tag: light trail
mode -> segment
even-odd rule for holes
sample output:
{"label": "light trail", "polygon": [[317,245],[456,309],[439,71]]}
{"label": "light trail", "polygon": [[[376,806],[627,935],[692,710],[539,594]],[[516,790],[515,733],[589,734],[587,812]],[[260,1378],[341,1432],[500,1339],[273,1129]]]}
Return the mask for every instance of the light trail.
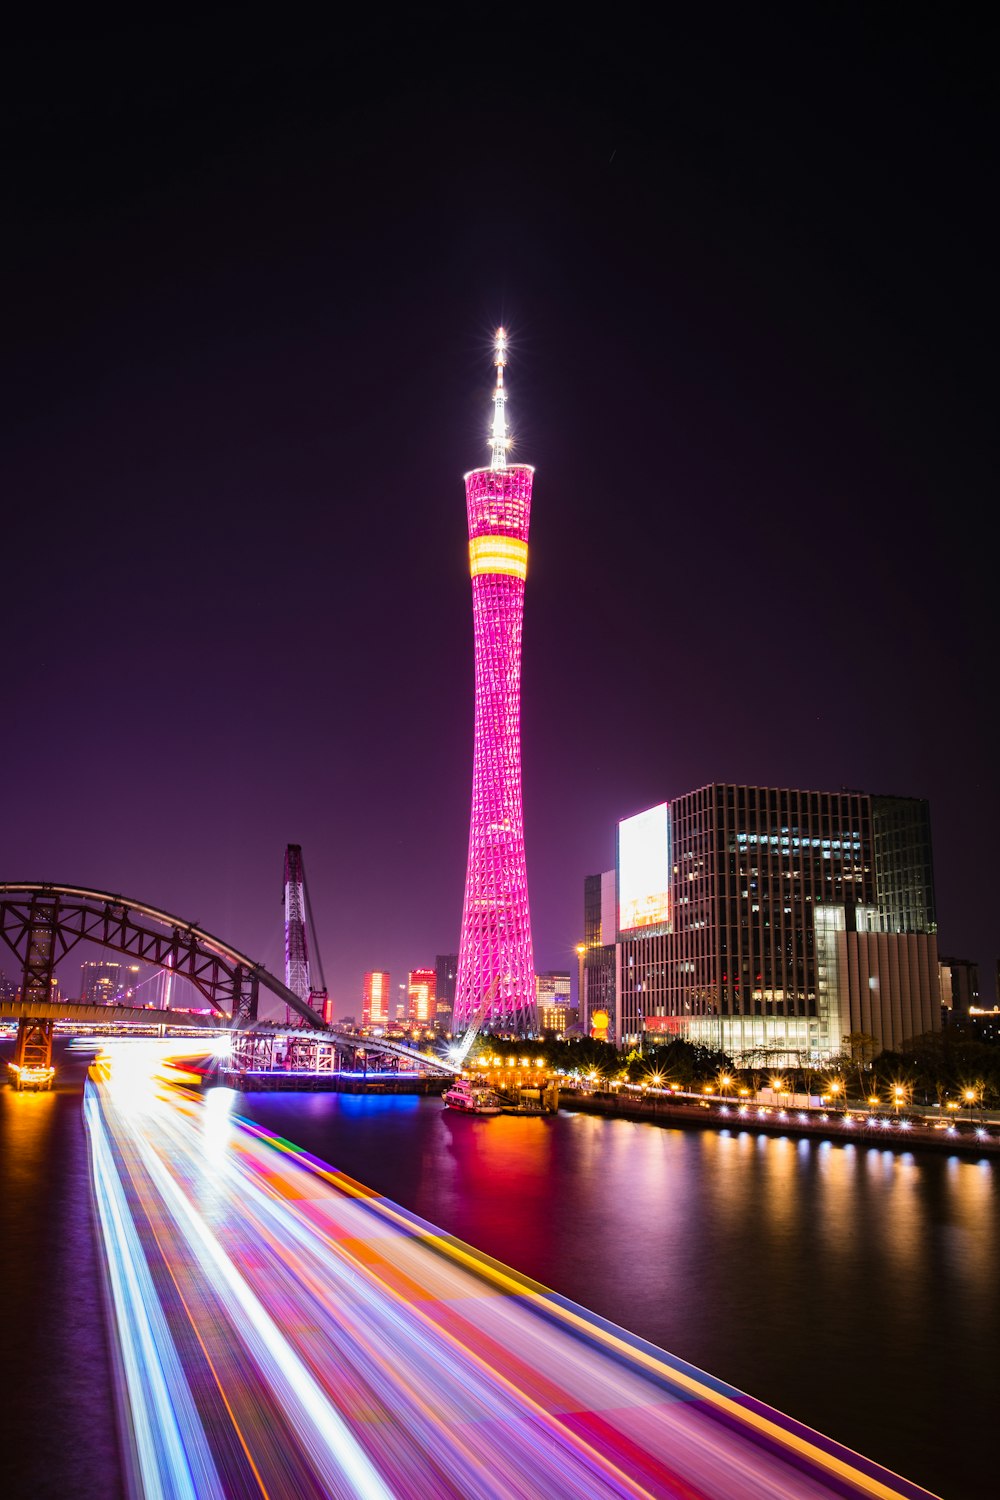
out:
{"label": "light trail", "polygon": [[96,1194],[123,1371],[121,1399],[133,1440],[130,1486],[137,1496],[374,1497],[438,1500],[587,1500],[613,1496],[675,1497],[679,1500],[826,1500],[832,1496],[926,1497],[927,1492],[530,1281],[230,1111],[236,1097],[223,1089],[200,1096],[156,1077],[163,1051],[130,1043],[92,1071],[86,1104]]}

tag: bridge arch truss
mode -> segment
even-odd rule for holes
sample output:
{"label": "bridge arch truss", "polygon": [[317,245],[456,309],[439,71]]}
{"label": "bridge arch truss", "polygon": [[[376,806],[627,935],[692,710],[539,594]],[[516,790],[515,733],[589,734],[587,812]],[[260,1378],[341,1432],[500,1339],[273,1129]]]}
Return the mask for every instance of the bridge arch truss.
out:
{"label": "bridge arch truss", "polygon": [[80,942],[89,942],[189,980],[219,1018],[217,1025],[246,1032],[274,1033],[274,1023],[257,1020],[262,988],[306,1023],[295,1030],[281,1028],[285,1035],[327,1042],[343,1048],[386,1052],[436,1073],[455,1074],[454,1066],[402,1046],[325,1027],[321,1017],[310,1005],[257,962],[198,926],[147,904],[123,896],[82,887],[34,882],[0,882],[0,938],[19,960],[22,976],[19,1002],[3,1009],[20,1019],[14,1065],[49,1065],[54,1021],[62,1016],[89,1020],[173,1022],[175,1013],[130,1006],[86,1006],[52,1002],[54,969]]}

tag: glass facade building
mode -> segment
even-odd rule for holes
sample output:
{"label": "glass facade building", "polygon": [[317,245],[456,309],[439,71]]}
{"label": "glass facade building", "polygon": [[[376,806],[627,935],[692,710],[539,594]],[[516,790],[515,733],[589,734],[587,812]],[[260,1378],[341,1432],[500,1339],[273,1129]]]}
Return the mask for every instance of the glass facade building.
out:
{"label": "glass facade building", "polygon": [[580,1020],[585,1034],[590,1035],[595,1030],[594,1015],[608,1017],[608,1026],[599,1026],[602,1036],[614,1042],[616,925],[615,908],[615,874],[614,870],[584,877],[584,952],[582,958],[582,993],[580,999]]}
{"label": "glass facade building", "polygon": [[839,998],[822,981],[817,943],[817,911],[844,907],[851,929],[862,911],[864,928],[886,933],[931,935],[936,931],[929,807],[923,799],[875,796],[856,790],[825,792],[714,783],[672,801],[669,818],[672,931],[649,936],[619,931],[615,954],[615,1015],[619,1044],[638,1041],[648,1032],[680,1034],[734,1054],[759,1048],[820,1055],[841,1049]]}

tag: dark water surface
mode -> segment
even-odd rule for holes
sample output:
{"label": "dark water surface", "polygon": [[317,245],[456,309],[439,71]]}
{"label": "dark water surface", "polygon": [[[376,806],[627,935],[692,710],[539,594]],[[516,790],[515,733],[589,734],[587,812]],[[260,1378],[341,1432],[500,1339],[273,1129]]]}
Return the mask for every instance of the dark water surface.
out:
{"label": "dark water surface", "polygon": [[124,1499],[109,1355],[81,1098],[87,1064],[69,1057],[63,1044],[57,1042],[58,1083],[50,1093],[17,1093],[5,1084],[10,1044],[0,1046],[0,1349],[0,1494],[12,1500]]}
{"label": "dark water surface", "polygon": [[[564,1112],[548,1119],[455,1117],[435,1099],[312,1094],[282,1095],[240,1095],[235,1108],[439,1226],[574,1300],[952,1500],[1000,1494],[996,1407],[1000,1317],[1000,1208],[997,1167],[943,1156],[896,1155],[875,1148],[670,1128]],[[0,1087],[0,1400],[4,1496],[121,1499],[122,1487],[80,1093],[85,1067],[64,1055],[56,1092],[25,1096]]]}
{"label": "dark water surface", "polygon": [[318,1094],[278,1095],[241,1095],[235,1108],[432,1222],[565,1295],[951,1500],[1000,1494],[996,1404],[1000,1345],[1000,1198],[996,1166],[935,1155],[895,1154],[877,1148],[662,1127],[567,1112],[544,1119],[455,1117],[435,1099]]}

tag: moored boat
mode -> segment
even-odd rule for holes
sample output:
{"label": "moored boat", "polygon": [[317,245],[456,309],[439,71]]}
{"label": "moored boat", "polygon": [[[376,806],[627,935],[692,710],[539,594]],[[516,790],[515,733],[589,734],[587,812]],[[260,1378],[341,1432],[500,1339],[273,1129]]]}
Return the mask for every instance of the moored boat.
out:
{"label": "moored boat", "polygon": [[499,1099],[492,1089],[481,1085],[475,1084],[465,1079],[456,1079],[452,1085],[442,1096],[445,1108],[451,1109],[457,1112],[488,1116],[499,1115],[502,1111]]}

